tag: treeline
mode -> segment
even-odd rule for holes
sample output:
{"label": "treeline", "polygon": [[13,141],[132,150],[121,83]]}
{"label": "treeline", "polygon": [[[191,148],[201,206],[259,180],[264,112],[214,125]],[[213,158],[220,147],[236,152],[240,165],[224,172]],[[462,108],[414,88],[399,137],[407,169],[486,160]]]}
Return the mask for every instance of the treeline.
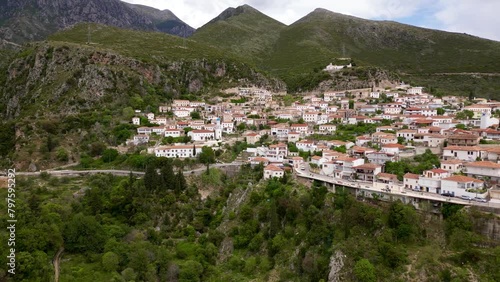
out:
{"label": "treeline", "polygon": [[[145,176],[141,179],[108,175],[98,175],[80,179],[57,178],[51,177],[19,179],[18,210],[18,272],[11,281],[50,281],[53,277],[52,258],[61,247],[65,248],[61,262],[61,281],[241,281],[277,279],[281,281],[326,281],[331,270],[330,263],[331,257],[342,253],[344,266],[338,274],[344,281],[398,281],[411,279],[411,275],[425,275],[424,279],[440,281],[468,281],[470,270],[486,281],[498,281],[500,274],[496,266],[500,253],[500,248],[483,248],[478,246],[494,244],[477,233],[475,222],[481,215],[453,205],[444,205],[444,224],[436,217],[430,223],[411,206],[402,203],[360,202],[339,186],[335,194],[315,182],[309,189],[299,184],[288,174],[282,179],[262,180],[263,167],[244,165],[236,176],[228,177],[211,169],[210,175],[204,174],[189,182],[170,159],[160,158],[147,166]],[[199,188],[213,188],[210,195],[203,200],[199,193]],[[6,254],[7,249],[4,243],[0,248],[2,255]],[[3,242],[8,234],[3,229],[0,233]],[[412,273],[408,272],[407,264],[412,264]],[[6,272],[0,272],[0,277],[5,278]],[[6,220],[6,216],[2,214],[0,220]]]}

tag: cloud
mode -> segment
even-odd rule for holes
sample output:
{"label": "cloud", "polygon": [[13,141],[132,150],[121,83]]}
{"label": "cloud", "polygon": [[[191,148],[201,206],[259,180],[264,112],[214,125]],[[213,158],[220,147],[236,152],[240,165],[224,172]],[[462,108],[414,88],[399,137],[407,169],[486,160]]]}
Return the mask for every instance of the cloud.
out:
{"label": "cloud", "polygon": [[160,9],[169,9],[181,19],[196,29],[214,18],[228,7],[236,7],[244,4],[248,4],[273,18],[286,24],[290,24],[311,12],[316,8],[323,8],[331,11],[368,19],[387,20],[393,20],[415,25],[450,31],[467,33],[500,41],[500,18],[496,15],[500,8],[500,0],[413,0],[409,1],[391,0],[319,0],[315,1],[305,0],[276,0],[272,1],[262,0],[220,0],[216,1],[196,0],[124,0],[126,2],[146,5]]}
{"label": "cloud", "polygon": [[447,0],[440,0],[439,4],[441,8],[434,16],[441,25],[439,28],[449,31],[461,32],[495,40],[500,41],[500,18],[498,14],[500,10],[500,1],[494,0],[484,0],[480,1],[474,0],[463,0],[459,1]]}

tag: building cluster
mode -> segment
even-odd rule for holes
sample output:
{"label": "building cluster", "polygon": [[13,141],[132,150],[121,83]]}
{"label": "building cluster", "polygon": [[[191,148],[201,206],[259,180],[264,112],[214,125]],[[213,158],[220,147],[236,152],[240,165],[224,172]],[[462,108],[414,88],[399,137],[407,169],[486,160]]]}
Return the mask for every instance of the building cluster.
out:
{"label": "building cluster", "polygon": [[[397,182],[397,178],[384,172],[384,165],[390,161],[397,161],[423,153],[427,149],[442,156],[442,167],[427,171],[420,175],[406,174],[403,181],[407,189],[454,195],[484,196],[485,186],[498,182],[500,170],[498,145],[486,146],[483,141],[500,141],[499,121],[496,117],[500,111],[500,103],[481,99],[469,104],[465,98],[454,96],[437,97],[425,92],[423,88],[401,84],[391,89],[377,89],[369,88],[327,92],[303,96],[299,101],[285,103],[279,96],[266,90],[254,88],[241,88],[233,90],[233,96],[210,103],[185,100],[174,100],[171,104],[159,106],[158,115],[151,113],[133,118],[132,122],[138,126],[137,133],[131,142],[135,144],[148,143],[152,134],[174,138],[189,137],[189,143],[178,142],[168,146],[158,145],[148,150],[158,156],[183,158],[196,156],[204,145],[220,145],[230,141],[236,134],[242,133],[248,145],[248,161],[253,164],[261,163],[266,164],[264,178],[281,177],[288,166],[299,170],[307,160],[319,173],[337,178],[382,183]],[[360,126],[364,124],[377,124],[376,133],[361,133],[351,142],[336,140],[321,140],[320,135],[336,135],[340,126]],[[306,160],[299,156],[299,152],[309,152],[310,158]],[[150,126],[141,125],[141,121],[146,119]],[[467,115],[459,114],[466,111]]]}

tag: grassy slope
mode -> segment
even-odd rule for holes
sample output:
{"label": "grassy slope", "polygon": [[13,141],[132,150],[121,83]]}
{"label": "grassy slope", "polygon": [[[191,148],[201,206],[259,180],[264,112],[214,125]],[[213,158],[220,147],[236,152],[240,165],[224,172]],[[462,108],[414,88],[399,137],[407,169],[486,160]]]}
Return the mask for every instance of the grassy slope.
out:
{"label": "grassy slope", "polygon": [[[261,68],[272,73],[293,84],[294,77],[308,74],[314,69],[322,68],[339,57],[352,57],[358,65],[371,65],[402,73],[405,80],[439,89],[446,94],[466,94],[472,90],[483,96],[488,96],[500,88],[500,80],[496,76],[490,77],[482,76],[475,78],[470,75],[448,75],[432,76],[436,73],[500,73],[500,43],[468,35],[421,28],[388,21],[373,21],[337,14],[326,10],[318,9],[289,26],[278,25],[266,16],[254,10],[207,24],[198,30],[191,38],[196,41],[206,43],[239,55],[253,61]],[[258,15],[260,20],[255,20]]]}
{"label": "grassy slope", "polygon": [[[123,55],[151,62],[152,61],[156,62],[185,59],[199,59],[203,58],[210,59],[219,59],[226,58],[231,59],[231,56],[229,56],[222,51],[188,39],[183,39],[179,37],[157,32],[134,31],[96,24],[90,24],[91,34],[91,45],[96,48],[109,49],[116,51]],[[83,45],[87,43],[88,24],[78,24],[74,28],[57,33],[49,37],[49,41],[58,41],[74,43]]]}
{"label": "grassy slope", "polygon": [[500,43],[467,35],[419,28],[393,22],[371,21],[342,15],[323,10],[317,10],[283,30],[276,44],[275,51],[269,57],[269,64],[277,71],[282,73],[286,69],[295,72],[305,71],[319,63],[326,65],[332,57],[345,56],[350,57],[367,64],[384,67],[411,73],[460,72],[495,72],[500,71]]}
{"label": "grassy slope", "polygon": [[246,7],[243,13],[221,20],[206,24],[195,32],[191,39],[211,45],[240,55],[246,58],[259,61],[263,58],[258,57],[262,54],[270,52],[273,44],[278,38],[281,30],[287,26],[269,17],[250,7]]}

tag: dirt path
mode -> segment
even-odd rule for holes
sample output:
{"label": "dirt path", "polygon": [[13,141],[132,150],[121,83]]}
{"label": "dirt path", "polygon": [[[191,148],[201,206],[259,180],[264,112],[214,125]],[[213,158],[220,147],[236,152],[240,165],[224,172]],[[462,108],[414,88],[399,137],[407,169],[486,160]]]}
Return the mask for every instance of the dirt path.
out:
{"label": "dirt path", "polygon": [[60,259],[64,250],[63,246],[62,248],[61,246],[60,248],[56,254],[53,260],[54,270],[54,280],[55,282],[59,282],[60,266]]}

